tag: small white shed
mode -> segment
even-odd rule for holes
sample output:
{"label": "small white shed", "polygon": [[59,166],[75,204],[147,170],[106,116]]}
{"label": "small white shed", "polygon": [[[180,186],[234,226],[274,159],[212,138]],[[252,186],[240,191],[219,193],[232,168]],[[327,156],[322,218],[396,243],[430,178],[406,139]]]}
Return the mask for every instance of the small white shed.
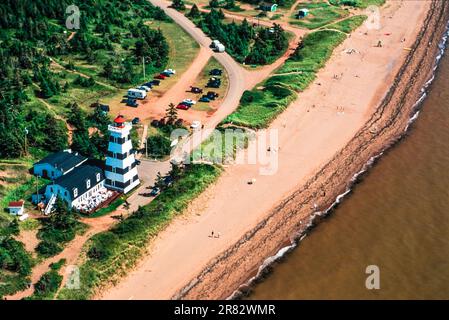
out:
{"label": "small white shed", "polygon": [[9,213],[12,215],[17,215],[21,216],[24,212],[24,201],[22,200],[18,201],[14,201],[9,203],[8,206]]}

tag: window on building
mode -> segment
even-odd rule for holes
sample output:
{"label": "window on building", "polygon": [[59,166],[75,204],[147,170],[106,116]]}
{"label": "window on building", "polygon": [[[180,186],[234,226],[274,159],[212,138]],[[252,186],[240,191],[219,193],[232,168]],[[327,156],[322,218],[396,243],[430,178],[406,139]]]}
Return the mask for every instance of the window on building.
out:
{"label": "window on building", "polygon": [[87,179],[86,181],[86,185],[87,189],[89,189],[91,185],[91,183],[90,179]]}
{"label": "window on building", "polygon": [[97,173],[96,178],[98,183],[99,182],[100,182],[101,177],[100,173]]}
{"label": "window on building", "polygon": [[78,195],[78,189],[76,188],[74,188],[73,192],[75,199]]}

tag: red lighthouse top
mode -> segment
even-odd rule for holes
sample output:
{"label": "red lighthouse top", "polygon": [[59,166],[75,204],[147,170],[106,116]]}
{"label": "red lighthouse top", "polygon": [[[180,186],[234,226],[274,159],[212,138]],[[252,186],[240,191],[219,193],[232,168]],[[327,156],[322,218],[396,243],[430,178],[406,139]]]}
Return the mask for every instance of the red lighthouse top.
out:
{"label": "red lighthouse top", "polygon": [[124,126],[125,120],[123,116],[121,115],[119,115],[114,119],[114,123],[116,127],[118,127],[123,128]]}

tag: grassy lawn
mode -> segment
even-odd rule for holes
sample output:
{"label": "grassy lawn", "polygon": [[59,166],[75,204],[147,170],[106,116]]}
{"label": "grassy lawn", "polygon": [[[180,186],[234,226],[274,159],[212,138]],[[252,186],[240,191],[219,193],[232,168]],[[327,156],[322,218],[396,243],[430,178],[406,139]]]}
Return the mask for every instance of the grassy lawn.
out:
{"label": "grassy lawn", "polygon": [[349,33],[356,29],[357,28],[362,25],[367,18],[367,16],[363,15],[356,15],[358,16],[353,16],[344,20],[338,22],[327,26],[324,28],[329,29],[333,29],[338,30],[342,32]]}
{"label": "grassy lawn", "polygon": [[266,127],[297,97],[297,92],[305,90],[311,82],[315,79],[317,71],[324,66],[335,48],[346,39],[346,35],[337,31],[324,30],[310,33],[304,39],[302,44],[278,71],[278,75],[273,75],[256,88],[250,91],[245,91],[241,99],[238,109],[233,113],[224,119],[222,123],[226,123],[258,129]]}
{"label": "grassy lawn", "polygon": [[329,0],[329,3],[333,5],[342,6],[344,5],[349,6],[360,8],[366,8],[371,5],[380,6],[384,5],[385,4],[385,0]]}
{"label": "grassy lawn", "polygon": [[325,2],[313,2],[311,3],[302,3],[298,4],[297,9],[301,9],[306,8],[309,10],[309,14],[305,17],[301,19],[296,18],[297,11],[296,10],[290,18],[290,24],[309,29],[316,29],[331,23],[337,20],[345,17],[349,15],[349,11],[338,7],[332,6]]}
{"label": "grassy lawn", "polygon": [[[180,75],[184,73],[189,67],[198,54],[199,50],[199,46],[197,42],[179,26],[175,23],[156,21],[152,21],[148,25],[154,28],[160,28],[166,38],[169,45],[169,56],[167,66],[167,68],[171,68],[176,70],[176,75],[165,79],[157,88],[158,94],[164,94],[172,85],[178,81]],[[149,76],[147,80],[151,80],[152,76]]]}
{"label": "grassy lawn", "polygon": [[26,200],[25,208],[28,210],[34,209],[29,200],[32,193],[36,192],[36,184],[40,188],[49,182],[44,179],[37,179],[32,175],[28,171],[34,161],[32,158],[23,158],[25,159],[5,160],[0,160],[0,220],[3,219],[10,220],[11,217],[5,210],[10,201],[17,201],[21,199]]}
{"label": "grassy lawn", "polygon": [[88,218],[95,218],[103,216],[108,214],[116,210],[119,206],[125,202],[125,199],[124,199],[120,197],[115,200],[106,207],[100,209],[90,215],[85,216]]}
{"label": "grassy lawn", "polygon": [[86,254],[82,259],[83,263],[80,267],[80,280],[81,286],[80,290],[71,290],[63,288],[58,296],[59,299],[86,299],[92,296],[94,290],[103,287],[125,275],[129,269],[135,265],[144,252],[149,240],[154,237],[168,225],[174,217],[182,213],[189,203],[217,179],[221,172],[218,167],[206,165],[191,165],[173,185],[164,191],[149,204],[134,212],[130,217],[119,223],[109,231],[97,234],[88,241],[85,250]]}

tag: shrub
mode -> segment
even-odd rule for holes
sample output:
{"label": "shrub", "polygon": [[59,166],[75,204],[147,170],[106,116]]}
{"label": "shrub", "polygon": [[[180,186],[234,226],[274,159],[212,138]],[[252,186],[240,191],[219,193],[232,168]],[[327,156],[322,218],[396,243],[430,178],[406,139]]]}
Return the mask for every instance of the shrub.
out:
{"label": "shrub", "polygon": [[95,235],[92,239],[92,244],[89,249],[87,254],[89,258],[96,260],[104,260],[111,256],[113,252],[113,249],[119,240],[116,234],[109,232],[106,232]]}
{"label": "shrub", "polygon": [[63,249],[60,245],[53,241],[45,240],[44,240],[40,242],[36,248],[36,251],[40,254],[45,257],[49,257],[57,254],[61,252]]}
{"label": "shrub", "polygon": [[171,150],[171,143],[170,139],[162,135],[157,134],[159,135],[150,136],[147,140],[147,144],[148,152],[152,157],[161,158],[170,154]]}

